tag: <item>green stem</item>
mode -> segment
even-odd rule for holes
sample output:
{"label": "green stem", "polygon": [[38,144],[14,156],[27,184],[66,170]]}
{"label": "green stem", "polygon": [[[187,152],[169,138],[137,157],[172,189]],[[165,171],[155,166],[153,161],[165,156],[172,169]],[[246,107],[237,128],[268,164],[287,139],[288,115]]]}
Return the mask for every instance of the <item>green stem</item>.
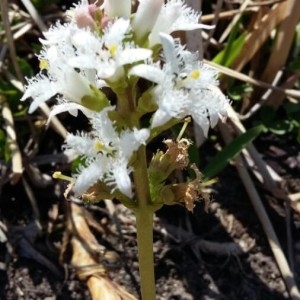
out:
{"label": "green stem", "polygon": [[154,266],[153,247],[153,212],[145,210],[140,209],[135,212],[136,218],[137,241],[138,251],[139,266],[140,278],[141,294],[143,300],[155,300],[155,293],[156,295],[155,286]]}
{"label": "green stem", "polygon": [[155,283],[154,268],[153,245],[153,219],[154,207],[151,205],[147,169],[145,146],[141,146],[137,153],[138,157],[137,162],[135,166],[133,175],[135,184],[135,189],[137,201],[137,206],[134,210],[136,218],[137,240],[139,264],[141,288],[142,300],[155,300]]}
{"label": "green stem", "polygon": [[[133,175],[135,187],[136,199],[136,207],[132,208],[135,214],[136,218],[137,242],[141,290],[142,300],[155,300],[155,293],[156,295],[155,286],[154,266],[153,247],[153,214],[155,210],[154,206],[151,203],[147,168],[146,147],[142,145],[137,152],[137,158],[134,164],[134,170]],[[117,110],[121,115],[129,117],[134,110],[135,106],[131,88],[128,87],[124,90],[117,92],[118,102]]]}

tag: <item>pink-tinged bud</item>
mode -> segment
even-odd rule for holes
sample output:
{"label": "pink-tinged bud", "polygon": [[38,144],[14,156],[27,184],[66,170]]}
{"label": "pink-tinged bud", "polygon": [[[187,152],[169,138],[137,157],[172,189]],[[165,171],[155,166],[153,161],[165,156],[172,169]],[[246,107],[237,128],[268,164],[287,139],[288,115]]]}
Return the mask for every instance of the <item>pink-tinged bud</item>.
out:
{"label": "pink-tinged bud", "polygon": [[99,7],[94,4],[92,4],[88,6],[88,11],[90,15],[94,18],[95,18],[96,12],[99,8]]}
{"label": "pink-tinged bud", "polygon": [[130,17],[131,11],[131,0],[104,0],[104,2],[101,6],[100,8],[103,9],[106,15],[111,18],[118,17],[122,17],[127,19]]}
{"label": "pink-tinged bud", "polygon": [[132,26],[135,32],[136,36],[138,40],[143,40],[152,30],[156,22],[164,2],[163,0],[143,0],[142,2],[141,0],[133,20]]}
{"label": "pink-tinged bud", "polygon": [[96,11],[99,8],[95,5],[94,4],[90,5],[84,6],[79,7],[75,13],[75,19],[76,23],[79,28],[85,28],[89,27],[91,29],[95,29],[96,25],[94,18]]}
{"label": "pink-tinged bud", "polygon": [[103,18],[102,16],[101,23],[101,28],[104,29],[112,22],[113,22],[113,19],[110,18],[106,16],[104,16]]}

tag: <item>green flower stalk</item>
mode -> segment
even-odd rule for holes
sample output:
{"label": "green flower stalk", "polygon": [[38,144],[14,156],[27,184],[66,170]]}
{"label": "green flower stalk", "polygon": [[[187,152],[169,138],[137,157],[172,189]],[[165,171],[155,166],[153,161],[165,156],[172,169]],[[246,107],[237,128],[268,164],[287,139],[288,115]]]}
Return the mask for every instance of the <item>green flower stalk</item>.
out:
{"label": "green flower stalk", "polygon": [[[147,146],[151,139],[189,116],[200,126],[206,136],[210,127],[214,127],[220,119],[226,118],[228,101],[218,88],[217,73],[199,60],[196,54],[189,51],[170,35],[174,31],[183,30],[208,29],[212,27],[198,23],[199,13],[194,11],[185,4],[183,0],[145,0],[141,1],[136,13],[131,13],[131,0],[105,0],[100,7],[95,4],[90,5],[87,0],[83,0],[68,12],[69,22],[65,24],[57,23],[46,32],[41,40],[43,47],[39,55],[41,72],[28,81],[25,92],[21,100],[32,99],[29,109],[30,113],[34,112],[41,104],[51,98],[56,97],[57,103],[53,106],[49,119],[59,113],[68,112],[75,116],[81,111],[90,122],[91,131],[67,135],[63,149],[80,157],[81,163],[71,179],[57,172],[54,176],[70,182],[66,195],[71,191],[84,202],[93,202],[105,199],[117,199],[133,211],[136,216],[138,253],[139,257],[141,292],[143,300],[155,300],[155,287],[153,249],[153,213],[163,205],[182,204],[192,212],[196,198],[206,198],[202,191],[201,174],[195,165],[189,165],[188,151],[191,141],[180,137],[175,142],[169,139],[164,141],[168,150],[155,152],[150,160]],[[195,178],[183,183],[172,183],[171,178],[174,171],[190,168],[194,171]]]}

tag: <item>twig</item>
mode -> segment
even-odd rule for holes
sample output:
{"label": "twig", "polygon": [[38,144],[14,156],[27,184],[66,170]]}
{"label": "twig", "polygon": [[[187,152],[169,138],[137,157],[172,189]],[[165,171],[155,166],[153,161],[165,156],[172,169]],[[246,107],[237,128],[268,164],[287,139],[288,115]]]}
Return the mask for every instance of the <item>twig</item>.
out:
{"label": "twig", "polygon": [[[237,14],[240,10],[238,9],[234,9],[232,10],[220,12],[219,16],[218,14],[218,19],[223,20],[221,19],[226,19],[231,18]],[[209,14],[201,16],[201,20],[203,23],[207,23],[213,21],[215,18],[215,13],[213,14]],[[257,12],[258,9],[254,7],[253,8],[248,7],[243,11],[244,15],[246,13],[250,13]]]}
{"label": "twig", "polygon": [[29,13],[36,24],[42,32],[47,30],[47,27],[40,16],[30,0],[21,0],[21,1],[26,8],[28,12]]}
{"label": "twig", "polygon": [[[268,100],[269,96],[272,92],[272,89],[268,89],[262,96],[260,100],[251,107],[248,112],[244,115],[239,115],[239,118],[242,120],[248,119],[250,117],[260,109]],[[276,86],[280,80],[283,74],[282,70],[278,71],[272,83],[271,82],[272,86]]]}
{"label": "twig", "polygon": [[169,238],[173,239],[176,243],[180,243],[182,246],[189,245],[194,252],[195,250],[214,255],[219,256],[242,255],[250,251],[254,247],[255,241],[251,239],[251,242],[248,246],[242,243],[230,242],[218,242],[205,240],[195,235],[195,234],[180,227],[169,224],[166,224],[165,226],[167,230]]}
{"label": "twig", "polygon": [[[216,6],[215,5],[215,10],[213,15],[214,17],[212,21],[212,25],[215,26],[216,26],[219,20],[223,3],[223,0],[218,0]],[[212,38],[215,31],[216,27],[215,27],[210,30],[209,29],[207,41],[203,44],[203,53],[205,53],[210,42],[211,38]]]}
{"label": "twig", "polygon": [[9,49],[10,56],[16,75],[19,80],[19,81],[23,82],[24,80],[23,76],[18,63],[17,58],[16,51],[12,34],[10,25],[8,17],[8,7],[7,0],[0,0],[0,5],[2,13],[1,14],[6,34],[8,47]]}
{"label": "twig", "polygon": [[231,31],[234,26],[235,26],[245,10],[251,1],[252,0],[245,0],[240,7],[238,11],[234,16],[234,17],[228,26],[223,32],[221,38],[220,36],[219,43],[225,42],[224,41]]}
{"label": "twig", "polygon": [[9,148],[11,154],[12,166],[12,172],[11,183],[13,184],[17,183],[23,172],[22,156],[17,142],[17,138],[14,123],[13,116],[9,106],[4,96],[0,94],[0,106],[2,106],[2,110],[1,111],[2,115],[5,125],[7,140],[7,144]]}
{"label": "twig", "polygon": [[291,271],[294,273],[295,266],[294,261],[294,256],[293,245],[292,241],[293,241],[291,229],[291,221],[292,223],[291,216],[291,207],[289,202],[287,200],[285,203],[285,209],[286,219],[285,217],[286,222],[286,226],[287,242],[287,249],[288,259],[291,267]]}
{"label": "twig", "polygon": [[33,212],[34,212],[34,221],[36,225],[36,227],[40,234],[42,231],[42,226],[40,220],[40,213],[37,204],[36,198],[32,190],[24,176],[22,178],[22,183],[24,187],[24,189],[31,204]]}

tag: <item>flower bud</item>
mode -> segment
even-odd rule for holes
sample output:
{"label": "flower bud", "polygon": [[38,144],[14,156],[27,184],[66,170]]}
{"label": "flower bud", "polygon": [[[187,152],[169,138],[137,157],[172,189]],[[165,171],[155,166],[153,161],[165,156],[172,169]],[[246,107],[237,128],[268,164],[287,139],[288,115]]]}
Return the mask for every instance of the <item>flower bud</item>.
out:
{"label": "flower bud", "polygon": [[75,13],[75,19],[76,23],[79,28],[88,28],[92,29],[92,30],[96,28],[96,23],[94,19],[95,18],[96,10],[99,8],[94,4],[89,5],[79,6]]}
{"label": "flower bud", "polygon": [[104,9],[106,15],[111,18],[118,17],[128,18],[130,17],[131,9],[131,0],[105,0],[101,7],[101,9]]}
{"label": "flower bud", "polygon": [[155,24],[160,12],[164,2],[163,0],[143,0],[142,2],[141,0],[133,20],[132,26],[135,32],[137,40],[139,41],[143,41],[151,31]]}

